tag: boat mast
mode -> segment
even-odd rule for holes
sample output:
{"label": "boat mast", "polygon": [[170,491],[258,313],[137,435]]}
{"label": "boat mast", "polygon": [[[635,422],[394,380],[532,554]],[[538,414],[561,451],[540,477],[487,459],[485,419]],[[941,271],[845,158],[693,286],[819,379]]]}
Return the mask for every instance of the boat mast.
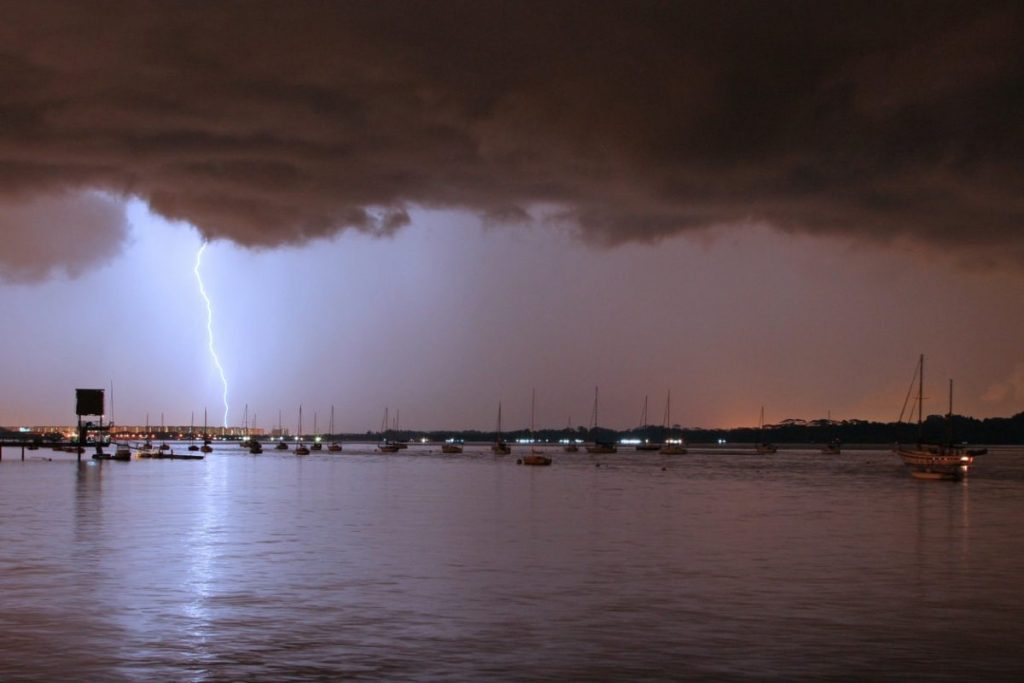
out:
{"label": "boat mast", "polygon": [[598,397],[599,387],[595,385],[595,395],[593,411],[592,420],[592,429],[596,429],[598,422]]}
{"label": "boat mast", "polygon": [[947,416],[947,442],[949,445],[953,445],[953,380],[949,379],[949,408]]}
{"label": "boat mast", "polygon": [[918,401],[919,405],[918,416],[918,442],[920,443],[923,439],[923,372],[924,354],[921,354],[919,358],[919,392]]}
{"label": "boat mast", "polygon": [[642,413],[641,420],[641,427],[647,426],[648,406],[648,395],[645,395],[644,400]]}

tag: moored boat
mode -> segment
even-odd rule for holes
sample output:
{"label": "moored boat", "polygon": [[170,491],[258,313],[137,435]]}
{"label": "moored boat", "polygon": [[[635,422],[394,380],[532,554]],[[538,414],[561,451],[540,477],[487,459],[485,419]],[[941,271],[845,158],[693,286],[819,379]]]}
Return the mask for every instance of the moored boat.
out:
{"label": "moored boat", "polygon": [[[961,444],[954,444],[952,431],[953,399],[953,381],[949,380],[949,405],[946,417],[946,440],[941,443],[926,443],[923,438],[923,387],[924,355],[920,354],[916,376],[918,383],[918,441],[915,445],[896,444],[894,450],[914,478],[930,480],[960,480],[966,476],[977,455],[985,453],[985,449],[973,449]],[[901,411],[900,421],[903,416]]]}

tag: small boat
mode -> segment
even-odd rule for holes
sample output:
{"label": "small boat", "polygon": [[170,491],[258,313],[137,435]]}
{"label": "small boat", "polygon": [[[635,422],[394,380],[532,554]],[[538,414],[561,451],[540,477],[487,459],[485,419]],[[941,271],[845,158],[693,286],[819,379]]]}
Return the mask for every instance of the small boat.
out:
{"label": "small boat", "polygon": [[189,443],[187,450],[193,452],[198,451],[199,447],[194,443],[194,410],[191,414],[190,422]]}
{"label": "small boat", "polygon": [[[115,445],[115,452],[112,454],[104,452],[101,448],[97,448],[97,452],[91,458],[95,460],[106,460],[129,461],[132,459],[132,453],[130,447],[126,444],[119,444]],[[84,452],[84,449],[79,448],[79,452]]]}
{"label": "small boat", "polygon": [[201,452],[206,453],[211,453],[213,450],[211,441],[208,436],[207,415],[207,411],[204,407],[204,423],[203,440],[203,444],[200,449]]}
{"label": "small boat", "polygon": [[[331,440],[333,441],[328,445],[328,452],[339,452],[343,450],[342,445],[335,440]],[[332,439],[334,438],[334,407],[332,404],[331,409],[330,431]]]}
{"label": "small boat", "polygon": [[[636,444],[633,448],[637,451],[658,451],[661,447],[662,444],[654,442],[650,442],[649,439],[645,439],[640,443]],[[648,427],[648,396],[645,394],[640,425],[641,431],[646,431]]]}
{"label": "small boat", "polygon": [[494,444],[491,445],[491,451],[497,455],[507,455],[511,453],[511,446],[503,439],[502,432],[502,406],[500,400],[499,402],[497,420],[496,440]]}
{"label": "small boat", "polygon": [[138,458],[160,458],[163,452],[157,448],[153,448],[151,444],[147,445],[145,444],[135,452]]}
{"label": "small boat", "polygon": [[318,435],[317,422],[317,414],[318,413],[314,412],[314,440],[310,447],[310,450],[315,451],[322,451],[322,442],[320,436]]}
{"label": "small boat", "polygon": [[459,454],[463,452],[463,445],[462,441],[448,440],[441,444],[441,452],[447,454]]}
{"label": "small boat", "polygon": [[755,446],[755,451],[759,454],[773,454],[777,452],[777,447],[764,439],[764,407],[761,406],[759,429],[759,435],[758,442]]}
{"label": "small boat", "polygon": [[[680,438],[674,439],[667,439],[665,444],[659,449],[660,454],[667,455],[682,455],[687,454],[687,450],[684,439],[680,436]],[[667,397],[663,424],[666,434],[672,425],[670,412],[671,395],[669,390]]]}
{"label": "small boat", "polygon": [[578,452],[578,445],[574,442],[570,441],[563,444],[563,451],[569,453],[573,453]]}
{"label": "small boat", "polygon": [[924,355],[921,354],[916,374],[918,382],[918,442],[914,445],[904,445],[897,443],[893,450],[899,456],[914,478],[929,480],[949,480],[956,481],[964,478],[973,462],[976,455],[983,454],[986,449],[971,449],[953,442],[952,428],[953,394],[953,381],[949,380],[949,407],[946,417],[946,440],[941,443],[926,443],[923,439],[923,385]]}
{"label": "small boat", "polygon": [[[584,446],[589,454],[612,454],[617,453],[617,446],[614,442],[604,441],[599,441],[595,439],[594,443]],[[598,424],[598,387],[595,387],[595,396],[592,417],[592,423],[591,432],[596,431]]]}
{"label": "small boat", "polygon": [[395,442],[385,440],[378,444],[377,449],[379,452],[386,453],[396,453],[401,449],[399,444]]}
{"label": "small boat", "polygon": [[[520,464],[530,466],[550,466],[553,460],[542,451],[531,444],[529,452],[516,461]],[[531,414],[530,431],[529,433],[531,442],[533,441],[535,402],[535,390],[531,391]]]}
{"label": "small boat", "polygon": [[276,450],[288,450],[288,445],[285,440],[283,430],[281,419],[281,412],[279,409],[279,426],[278,435],[280,439],[276,446]]}
{"label": "small boat", "polygon": [[821,449],[821,454],[837,455],[841,454],[841,443],[838,439],[834,439],[824,445]]}
{"label": "small boat", "polygon": [[519,460],[519,464],[530,466],[550,466],[552,463],[552,459],[536,450],[531,450],[531,452],[523,456]]}
{"label": "small boat", "polygon": [[310,450],[302,440],[302,407],[300,403],[298,422],[298,430],[297,434],[299,439],[299,442],[295,449],[295,455],[310,455]]}
{"label": "small boat", "polygon": [[263,451],[262,443],[255,439],[250,439],[249,444],[249,450],[250,454],[261,454]]}

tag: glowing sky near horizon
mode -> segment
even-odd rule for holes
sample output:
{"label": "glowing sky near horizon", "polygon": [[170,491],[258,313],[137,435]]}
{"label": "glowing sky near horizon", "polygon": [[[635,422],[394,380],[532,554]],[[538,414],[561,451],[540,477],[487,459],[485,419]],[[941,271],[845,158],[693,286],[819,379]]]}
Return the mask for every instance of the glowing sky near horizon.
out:
{"label": "glowing sky near horizon", "polygon": [[[688,426],[755,425],[763,403],[769,423],[786,418],[896,419],[918,352],[928,356],[928,409],[939,413],[947,377],[957,378],[957,410],[978,416],[1013,415],[1024,403],[1017,302],[1024,300],[1024,282],[1011,271],[961,272],[933,254],[779,233],[765,228],[723,229],[696,241],[685,237],[609,250],[583,247],[558,231],[535,228],[482,228],[474,217],[456,212],[416,211],[411,226],[391,239],[352,234],[295,248],[254,251],[215,241],[202,254],[206,286],[216,303],[217,342],[235,397],[230,423],[241,424],[243,404],[263,427],[275,425],[279,408],[293,429],[302,402],[308,427],[316,411],[324,424],[333,403],[339,431],[360,432],[378,428],[385,406],[401,411],[403,426],[426,429],[492,428],[499,399],[509,428],[528,424],[531,388],[537,387],[537,427],[587,424],[595,385],[600,385],[602,424],[618,429],[637,425],[645,394],[656,423],[671,388],[674,420]],[[202,239],[191,227],[162,220],[136,201],[128,209],[132,237],[126,251],[106,266],[77,279],[57,278],[38,284],[1,284],[0,317],[32,323],[9,327],[0,340],[7,391],[0,393],[0,425],[69,423],[74,387],[116,385],[118,423],[142,423],[149,412],[179,425],[222,402],[222,384],[208,353],[207,318],[191,269]]]}

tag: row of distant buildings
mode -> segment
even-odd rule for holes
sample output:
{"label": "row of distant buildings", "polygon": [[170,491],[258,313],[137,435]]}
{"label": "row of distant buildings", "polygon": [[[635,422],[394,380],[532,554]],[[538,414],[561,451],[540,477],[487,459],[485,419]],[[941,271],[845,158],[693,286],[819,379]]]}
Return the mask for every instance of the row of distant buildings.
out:
{"label": "row of distant buildings", "polygon": [[[267,430],[260,428],[224,427],[209,426],[205,428],[190,426],[175,426],[157,427],[142,425],[111,425],[109,431],[112,437],[130,439],[140,438],[182,440],[190,438],[190,434],[196,438],[202,438],[204,433],[211,438],[242,438],[247,435],[260,438],[268,436],[272,437],[291,436],[288,429],[276,429]],[[60,434],[66,438],[78,437],[78,425],[44,425],[28,427],[13,428],[9,431],[41,435]]]}

